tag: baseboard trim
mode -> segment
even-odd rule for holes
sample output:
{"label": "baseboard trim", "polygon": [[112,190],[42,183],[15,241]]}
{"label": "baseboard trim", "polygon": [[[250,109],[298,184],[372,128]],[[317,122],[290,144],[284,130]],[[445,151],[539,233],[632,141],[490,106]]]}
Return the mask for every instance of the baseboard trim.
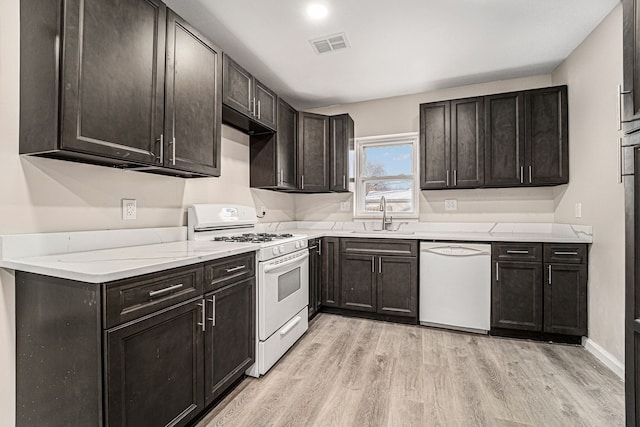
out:
{"label": "baseboard trim", "polygon": [[624,364],[618,360],[598,344],[589,338],[583,337],[583,347],[589,352],[593,355],[614,373],[624,381]]}

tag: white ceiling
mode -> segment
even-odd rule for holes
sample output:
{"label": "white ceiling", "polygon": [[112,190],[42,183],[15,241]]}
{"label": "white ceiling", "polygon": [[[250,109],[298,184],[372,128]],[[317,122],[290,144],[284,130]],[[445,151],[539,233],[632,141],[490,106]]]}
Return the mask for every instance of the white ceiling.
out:
{"label": "white ceiling", "polygon": [[[319,0],[328,6],[330,15],[322,21],[312,21],[305,16],[305,8],[311,0],[165,0],[168,5],[191,23],[260,80],[297,108],[301,109],[416,93],[442,88],[550,72],[576,48],[620,1],[613,0]],[[342,32],[347,34],[352,48],[317,56],[309,43],[310,39]]]}

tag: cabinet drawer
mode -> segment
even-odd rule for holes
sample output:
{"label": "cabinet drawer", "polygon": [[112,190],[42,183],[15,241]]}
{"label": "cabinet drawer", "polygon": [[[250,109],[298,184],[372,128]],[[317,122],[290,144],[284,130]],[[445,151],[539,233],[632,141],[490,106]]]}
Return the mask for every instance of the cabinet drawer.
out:
{"label": "cabinet drawer", "polygon": [[197,296],[203,294],[203,272],[202,263],[195,266],[191,266],[169,270],[107,284],[105,292],[105,324],[107,328],[132,320]]}
{"label": "cabinet drawer", "polygon": [[559,263],[582,264],[586,263],[587,259],[587,244],[544,244],[544,263]]}
{"label": "cabinet drawer", "polygon": [[494,243],[492,246],[492,257],[494,261],[506,261],[508,260],[524,262],[537,262],[542,261],[542,244],[538,243]]}
{"label": "cabinet drawer", "polygon": [[418,250],[418,246],[417,241],[413,240],[387,239],[365,238],[343,238],[341,241],[341,253],[358,254],[371,254],[389,256],[417,256]]}
{"label": "cabinet drawer", "polygon": [[255,254],[251,252],[245,254],[219,259],[205,264],[205,281],[204,290],[207,292],[218,289],[229,284],[246,278],[255,276]]}

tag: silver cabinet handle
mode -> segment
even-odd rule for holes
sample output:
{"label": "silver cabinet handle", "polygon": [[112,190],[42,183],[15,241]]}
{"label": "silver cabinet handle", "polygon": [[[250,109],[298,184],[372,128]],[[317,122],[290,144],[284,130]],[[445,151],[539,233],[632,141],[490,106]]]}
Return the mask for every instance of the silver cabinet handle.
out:
{"label": "silver cabinet handle", "polygon": [[617,145],[618,153],[618,183],[622,183],[623,181],[623,153],[622,142],[622,138],[618,138],[618,147]]}
{"label": "silver cabinet handle", "polygon": [[160,149],[160,153],[158,158],[157,156],[157,160],[162,164],[163,163],[164,147],[164,141],[163,134],[161,134],[159,139]]}
{"label": "silver cabinet handle", "polygon": [[453,170],[453,186],[457,186],[457,170]]}
{"label": "silver cabinet handle", "polygon": [[347,188],[346,185],[346,177],[347,176],[343,175],[343,189],[347,190],[345,189]]}
{"label": "silver cabinet handle", "polygon": [[378,273],[381,274],[382,272],[382,257],[378,257]]}
{"label": "silver cabinet handle", "polygon": [[527,250],[507,250],[507,254],[529,254],[529,251]]}
{"label": "silver cabinet handle", "polygon": [[578,252],[568,251],[556,251],[555,250],[554,255],[572,255],[577,256],[578,254]]}
{"label": "silver cabinet handle", "polygon": [[216,302],[216,297],[214,294],[209,301],[210,302],[212,303],[212,317],[207,320],[210,320],[214,328],[216,325],[216,307],[215,300]]}
{"label": "silver cabinet handle", "polygon": [[283,169],[281,169],[279,173],[279,185],[283,185]]}
{"label": "silver cabinet handle", "polygon": [[256,117],[256,101],[255,96],[252,100],[252,108],[251,112],[252,116]]}
{"label": "silver cabinet handle", "polygon": [[495,270],[496,276],[496,281],[499,281],[499,262],[496,262]]}
{"label": "silver cabinet handle", "polygon": [[446,170],[446,186],[449,187],[449,170]]}
{"label": "silver cabinet handle", "polygon": [[176,161],[176,144],[175,135],[170,143],[172,147],[172,157],[171,162],[175,167]]}
{"label": "silver cabinet handle", "polygon": [[225,269],[226,273],[229,273],[241,270],[245,268],[245,265],[239,265],[241,266],[232,267],[234,268],[229,268]]}
{"label": "silver cabinet handle", "polygon": [[523,166],[520,166],[520,182],[521,184],[524,183],[523,173],[524,174]]}
{"label": "silver cabinet handle", "polygon": [[529,165],[529,183],[532,183],[532,165]]}
{"label": "silver cabinet handle", "polygon": [[548,284],[551,285],[552,283],[552,265],[549,265],[548,268]]}
{"label": "silver cabinet handle", "polygon": [[626,91],[622,90],[622,86],[618,84],[617,89],[617,93],[618,115],[618,123],[617,128],[619,131],[622,130],[622,125],[625,121],[623,119],[623,114],[622,95],[627,95],[632,93],[632,91]]}
{"label": "silver cabinet handle", "polygon": [[261,119],[261,103],[259,99],[257,102],[257,118],[260,119]]}
{"label": "silver cabinet handle", "polygon": [[304,175],[301,175],[301,189],[304,190]]}
{"label": "silver cabinet handle", "polygon": [[371,272],[374,273],[375,273],[375,256],[372,256],[371,261]]}
{"label": "silver cabinet handle", "polygon": [[177,284],[169,287],[158,290],[152,291],[149,292],[149,297],[153,297],[169,293],[178,289],[182,288],[184,286],[181,282],[181,284]]}
{"label": "silver cabinet handle", "polygon": [[201,306],[201,323],[197,323],[198,326],[201,326],[203,332],[205,331],[206,325],[205,320],[206,322],[206,315],[205,310],[206,312],[205,305],[205,299],[203,299],[202,298],[201,303],[197,304],[200,308]]}
{"label": "silver cabinet handle", "polygon": [[318,242],[318,251],[317,251],[319,256],[323,255],[322,254],[322,244],[323,242],[321,238]]}

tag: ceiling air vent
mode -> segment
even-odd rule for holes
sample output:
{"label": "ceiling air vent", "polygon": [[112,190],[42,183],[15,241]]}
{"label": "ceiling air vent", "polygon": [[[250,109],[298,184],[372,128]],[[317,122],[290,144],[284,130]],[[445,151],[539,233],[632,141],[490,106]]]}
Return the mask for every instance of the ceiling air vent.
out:
{"label": "ceiling air vent", "polygon": [[342,49],[348,48],[349,44],[345,33],[333,34],[335,35],[326,36],[311,40],[309,41],[317,54],[322,54]]}

